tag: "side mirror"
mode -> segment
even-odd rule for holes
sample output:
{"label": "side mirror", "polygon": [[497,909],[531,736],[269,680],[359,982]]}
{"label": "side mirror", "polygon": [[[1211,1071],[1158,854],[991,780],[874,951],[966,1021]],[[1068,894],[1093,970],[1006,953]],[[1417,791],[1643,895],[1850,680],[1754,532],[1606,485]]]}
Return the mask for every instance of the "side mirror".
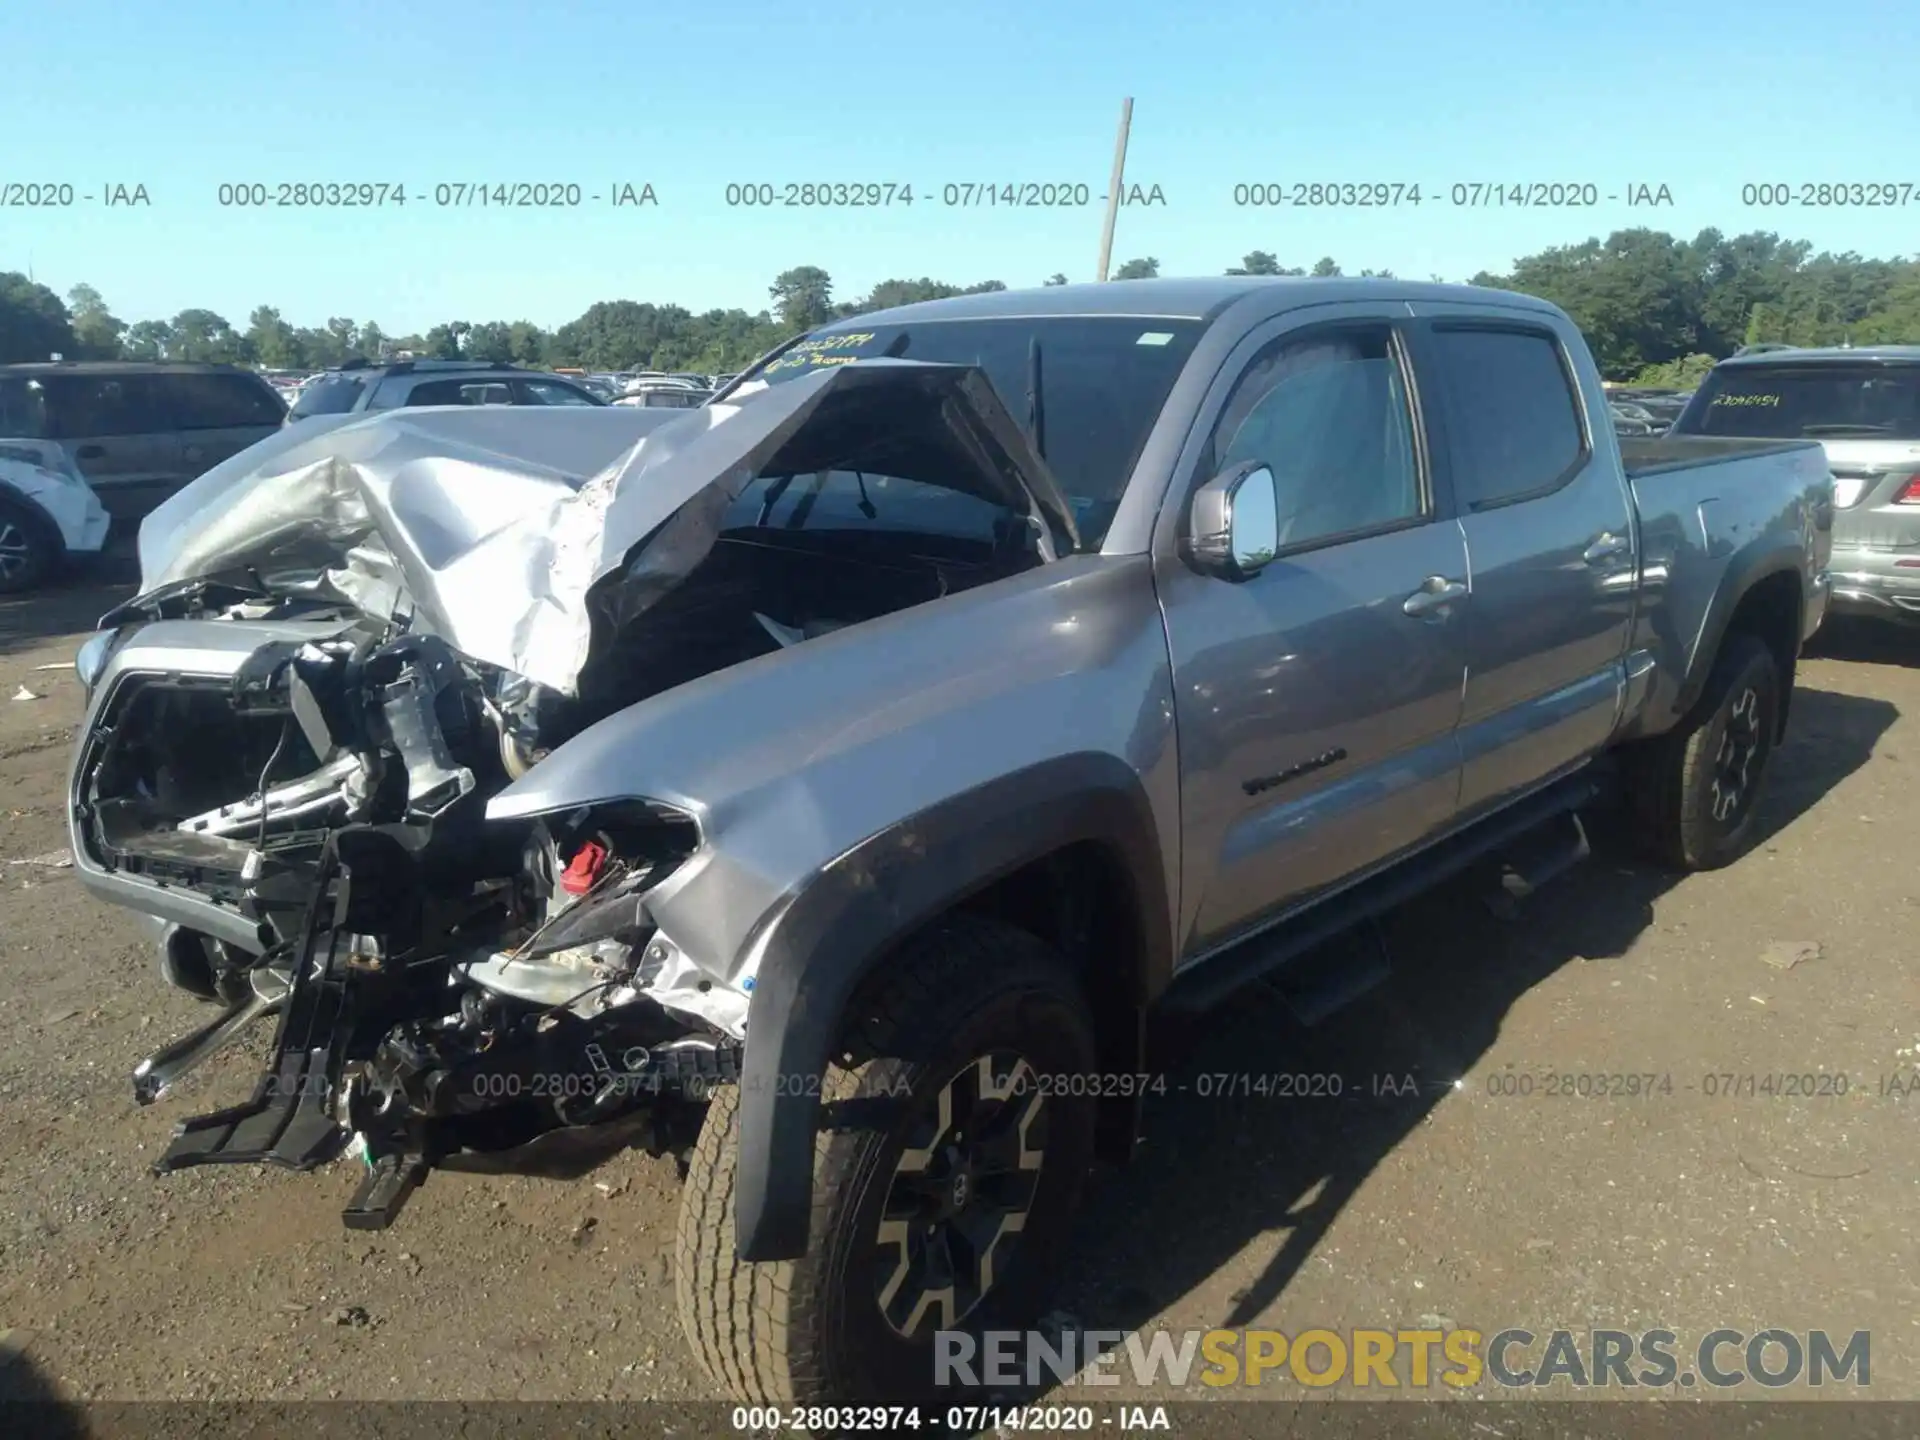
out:
{"label": "side mirror", "polygon": [[1271,561],[1278,548],[1277,490],[1271,470],[1259,461],[1241,461],[1221,472],[1195,492],[1190,512],[1189,559],[1203,573],[1234,580],[1249,578]]}

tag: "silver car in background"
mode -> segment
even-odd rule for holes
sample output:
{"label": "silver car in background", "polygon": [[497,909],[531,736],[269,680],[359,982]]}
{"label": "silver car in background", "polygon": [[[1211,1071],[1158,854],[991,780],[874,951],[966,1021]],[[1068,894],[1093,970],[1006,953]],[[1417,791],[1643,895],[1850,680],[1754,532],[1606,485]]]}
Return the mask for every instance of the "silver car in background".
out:
{"label": "silver car in background", "polygon": [[1831,611],[1908,621],[1920,621],[1920,344],[1857,348],[1773,349],[1736,356],[1716,366],[1674,426],[1672,433],[1745,438],[1802,438],[1822,441],[1835,479]]}

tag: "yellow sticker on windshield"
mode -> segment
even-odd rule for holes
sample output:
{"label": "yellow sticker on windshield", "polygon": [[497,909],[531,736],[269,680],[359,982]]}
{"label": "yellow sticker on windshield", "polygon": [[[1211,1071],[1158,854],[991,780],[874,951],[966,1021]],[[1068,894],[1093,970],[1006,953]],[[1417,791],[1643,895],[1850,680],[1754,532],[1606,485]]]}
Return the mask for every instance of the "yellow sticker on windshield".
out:
{"label": "yellow sticker on windshield", "polygon": [[821,336],[801,342],[764,368],[766,374],[791,369],[808,369],[826,365],[850,363],[860,357],[843,352],[857,350],[877,338],[872,331]]}

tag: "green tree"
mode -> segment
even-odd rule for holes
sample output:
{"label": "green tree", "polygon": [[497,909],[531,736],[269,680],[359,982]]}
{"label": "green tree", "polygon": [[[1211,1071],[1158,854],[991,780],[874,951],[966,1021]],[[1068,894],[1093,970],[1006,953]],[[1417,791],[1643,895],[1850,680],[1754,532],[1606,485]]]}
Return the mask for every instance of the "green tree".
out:
{"label": "green tree", "polygon": [[1810,247],[1801,242],[1783,242],[1777,235],[1760,231],[1729,238],[1712,228],[1700,232],[1685,248],[1697,276],[1701,297],[1694,342],[1700,352],[1725,354],[1743,344],[1754,311],[1780,302],[1796,270],[1805,262]]}
{"label": "green tree", "polygon": [[514,363],[536,367],[544,361],[549,338],[539,327],[526,320],[512,322],[508,328],[511,357]]}
{"label": "green tree", "polygon": [[127,329],[127,324],[111,314],[99,291],[90,285],[78,284],[69,291],[67,301],[71,317],[71,326],[81,358],[106,360],[119,358],[121,341]]}
{"label": "green tree", "polygon": [[283,319],[278,309],[262,305],[251,313],[245,337],[254,356],[262,366],[277,369],[295,369],[308,363],[295,328]]}
{"label": "green tree", "polygon": [[1305,271],[1299,268],[1283,268],[1272,253],[1257,250],[1246,253],[1238,267],[1230,267],[1225,273],[1230,276],[1284,276],[1295,277],[1305,275]]}
{"label": "green tree", "polygon": [[1311,276],[1318,278],[1333,278],[1341,276],[1342,272],[1340,267],[1332,257],[1323,257],[1312,267]]}
{"label": "green tree", "polygon": [[827,271],[817,266],[807,265],[783,271],[768,289],[779,321],[790,333],[810,329],[833,317],[832,282]]}
{"label": "green tree", "polygon": [[704,338],[696,335],[692,313],[679,306],[621,300],[596,303],[575,320],[559,327],[554,333],[548,356],[550,363],[604,370],[647,368],[666,370],[687,368],[704,343]]}
{"label": "green tree", "polygon": [[865,298],[841,308],[848,315],[862,314],[930,300],[945,298],[963,293],[960,287],[923,277],[919,279],[892,279],[878,282]]}
{"label": "green tree", "polygon": [[1920,344],[1920,262],[1907,267],[1905,273],[1891,283],[1875,311],[1863,317],[1855,327],[1852,338],[1859,344]]}
{"label": "green tree", "polygon": [[325,329],[330,338],[329,353],[336,357],[334,363],[357,356],[361,353],[358,345],[359,327],[355,321],[346,317],[332,317],[327,320]]}
{"label": "green tree", "polygon": [[189,308],[176,315],[170,323],[171,337],[167,359],[201,363],[239,363],[250,358],[244,337],[234,330],[225,318],[210,310],[202,308]]}
{"label": "green tree", "polygon": [[[0,276],[0,361],[89,354],[113,334],[120,354],[137,359],[251,359],[273,366],[332,366],[354,354],[501,358],[523,364],[727,371],[743,368],[804,324],[927,299],[1005,289],[997,279],[962,285],[928,276],[884,280],[857,301],[834,307],[826,271],[807,265],[784,271],[770,288],[773,310],[715,309],[696,315],[679,305],[627,300],[599,302],[550,333],[528,321],[451,322],[421,335],[391,338],[376,324],[337,317],[320,326],[293,328],[272,305],[257,307],[239,335],[211,310],[190,309],[171,320],[146,320],[122,328],[89,286],[74,287],[71,310],[54,292],[17,274]],[[1677,382],[1743,343],[1920,342],[1920,259],[1878,260],[1847,252],[1812,254],[1809,246],[1764,231],[1730,237],[1709,229],[1687,241],[1649,230],[1627,230],[1519,258],[1505,276],[1482,270],[1469,283],[1523,290],[1559,303],[1574,317],[1610,379],[1660,374]],[[1268,252],[1250,251],[1229,274],[1299,275]],[[1123,263],[1113,278],[1157,276],[1160,262],[1145,257]],[[1341,273],[1330,257],[1313,267],[1316,275]],[[1058,272],[1045,285],[1068,283]]]}
{"label": "green tree", "polygon": [[432,327],[424,338],[425,358],[456,360],[465,357],[464,341],[472,328],[468,322],[456,321]]}
{"label": "green tree", "polygon": [[146,320],[132,324],[123,339],[122,352],[125,358],[136,360],[157,360],[176,358],[173,354],[175,343],[172,326],[164,320]]}
{"label": "green tree", "polygon": [[66,307],[55,292],[18,272],[0,273],[0,364],[48,360],[53,353],[76,359],[79,345]]}
{"label": "green tree", "polygon": [[1649,366],[1693,352],[1704,290],[1690,252],[1669,235],[1645,229],[1617,231],[1603,242],[1593,238],[1579,245],[1553,248],[1517,262],[1512,275],[1491,281],[1502,287],[1543,297],[1562,307],[1583,331],[1601,369],[1608,378],[1625,378]]}
{"label": "green tree", "polygon": [[1706,353],[1697,353],[1648,367],[1633,377],[1633,384],[1677,390],[1692,390],[1700,383],[1717,362],[1716,357]]}
{"label": "green tree", "polygon": [[835,313],[843,317],[859,315],[916,303],[955,296],[1006,290],[1006,283],[996,280],[987,280],[963,287],[923,277],[918,279],[893,279],[880,282],[862,300],[835,306]]}
{"label": "green tree", "polygon": [[513,336],[510,326],[503,322],[493,321],[474,325],[467,335],[461,351],[464,358],[497,363],[511,362],[513,358]]}

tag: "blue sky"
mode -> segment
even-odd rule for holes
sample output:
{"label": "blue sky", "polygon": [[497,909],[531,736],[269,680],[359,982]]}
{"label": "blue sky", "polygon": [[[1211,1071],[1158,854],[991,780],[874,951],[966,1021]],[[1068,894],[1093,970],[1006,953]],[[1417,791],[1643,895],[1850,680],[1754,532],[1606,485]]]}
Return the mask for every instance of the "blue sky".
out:
{"label": "blue sky", "polygon": [[[0,209],[0,269],[27,268],[61,293],[85,280],[130,322],[206,305],[238,324],[264,302],[298,325],[342,315],[406,333],[449,319],[564,322],[598,299],[764,308],[772,276],[793,264],[820,264],[846,299],[891,276],[1036,284],[1055,271],[1092,279],[1120,99],[1135,98],[1128,182],[1162,187],[1166,205],[1122,210],[1114,257],[1158,256],[1164,273],[1216,273],[1257,247],[1298,265],[1332,253],[1344,266],[1459,279],[1535,250],[1642,222],[1669,231],[1770,229],[1832,249],[1888,256],[1920,250],[1920,97],[1882,61],[1920,53],[1920,5],[1881,0],[1698,6],[1637,0],[1571,7],[1550,2],[1090,4],[1080,0],[832,0],[828,3],[444,0],[303,0],[298,4],[66,0],[8,7],[9,84],[0,89],[0,182],[70,182],[77,196],[144,184],[146,208]],[[1433,199],[1454,183],[1594,183],[1603,198],[1636,183],[1669,187],[1672,207],[1563,210],[1456,208]],[[1420,184],[1425,204],[1373,211],[1236,208],[1234,185],[1265,180]],[[219,205],[221,183],[402,182],[404,209],[244,211]],[[922,199],[879,211],[729,208],[728,182],[910,183]],[[1909,184],[1916,197],[1904,210],[1744,206],[1743,183],[1878,180]],[[1052,211],[942,207],[947,183],[1084,181],[1096,203]],[[526,181],[580,185],[582,207],[534,211],[435,206],[436,185]],[[589,197],[646,182],[658,206],[617,209]]]}

